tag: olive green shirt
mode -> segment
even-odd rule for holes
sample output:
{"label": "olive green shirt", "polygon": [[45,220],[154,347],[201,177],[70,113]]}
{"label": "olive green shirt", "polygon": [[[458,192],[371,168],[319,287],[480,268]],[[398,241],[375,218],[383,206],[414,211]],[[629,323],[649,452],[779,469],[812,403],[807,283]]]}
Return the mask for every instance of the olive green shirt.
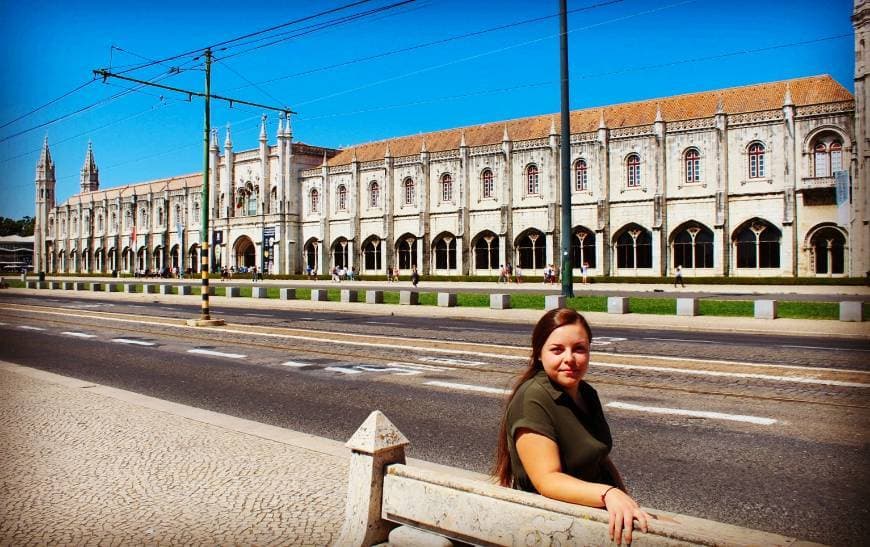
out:
{"label": "olive green shirt", "polygon": [[569,395],[550,381],[545,371],[541,370],[518,388],[507,409],[507,423],[508,445],[515,488],[533,492],[537,492],[527,474],[517,453],[514,436],[519,428],[526,428],[553,440],[558,446],[562,472],[585,481],[615,485],[615,481],[602,463],[612,449],[612,438],[596,391],[585,382],[580,382],[579,393],[587,410],[580,409]]}

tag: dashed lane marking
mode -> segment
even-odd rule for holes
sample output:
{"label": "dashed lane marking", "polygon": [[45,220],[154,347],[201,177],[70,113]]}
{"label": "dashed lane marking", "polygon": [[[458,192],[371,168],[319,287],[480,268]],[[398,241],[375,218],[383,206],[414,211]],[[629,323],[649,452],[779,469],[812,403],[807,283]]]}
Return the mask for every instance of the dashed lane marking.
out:
{"label": "dashed lane marking", "polygon": [[271,314],[246,313],[243,315],[251,317],[265,317],[270,318],[275,316]]}
{"label": "dashed lane marking", "polygon": [[865,352],[870,352],[870,349],[856,348],[847,348],[825,347],[816,346],[794,345],[783,345],[779,347],[793,348],[804,349],[814,349],[834,351]]}
{"label": "dashed lane marking", "polygon": [[64,331],[60,333],[62,334],[80,338],[94,338],[97,336],[96,335],[78,332],[66,331]]}
{"label": "dashed lane marking", "polygon": [[231,358],[238,359],[245,358],[247,355],[241,354],[229,353],[197,348],[193,349],[187,350],[188,353],[198,354],[211,356]]}
{"label": "dashed lane marking", "polygon": [[678,342],[699,343],[709,343],[712,342],[708,340],[696,339],[688,339],[670,338],[648,337],[641,338],[645,340],[664,341]]}
{"label": "dashed lane marking", "polygon": [[443,357],[431,356],[421,356],[416,359],[425,362],[430,363],[450,365],[464,367],[470,367],[483,365],[487,364],[485,362]]}
{"label": "dashed lane marking", "polygon": [[132,345],[151,346],[155,346],[156,344],[152,342],[131,339],[121,338],[115,338],[111,340],[113,342],[127,344]]}
{"label": "dashed lane marking", "polygon": [[285,366],[295,368],[302,368],[311,366],[315,366],[313,364],[309,363],[294,361],[287,361],[283,363],[280,363],[281,366]]}
{"label": "dashed lane marking", "polygon": [[695,370],[679,368],[636,365],[610,363],[594,363],[593,366],[610,368],[644,370],[662,372],[669,372],[692,375],[699,375],[720,377],[747,378],[780,382],[784,382],[810,384],[865,388],[870,387],[870,384],[864,383],[850,382],[803,377],[769,375],[752,373],[728,372],[700,370]]}
{"label": "dashed lane marking", "polygon": [[771,425],[777,423],[776,419],[744,415],[739,415],[705,411],[700,411],[659,407],[651,407],[619,402],[606,403],[605,407],[644,412],[655,414],[674,415],[740,422],[751,423],[759,425]]}
{"label": "dashed lane marking", "polygon": [[430,381],[423,384],[426,385],[464,391],[468,391],[488,393],[503,395],[509,394],[511,390],[481,386],[457,383],[440,381]]}
{"label": "dashed lane marking", "polygon": [[337,372],[345,374],[360,374],[364,371],[360,370],[357,370],[353,368],[333,367],[325,367],[323,370],[334,372]]}
{"label": "dashed lane marking", "polygon": [[25,330],[43,331],[47,330],[44,328],[26,325],[19,325],[18,328]]}

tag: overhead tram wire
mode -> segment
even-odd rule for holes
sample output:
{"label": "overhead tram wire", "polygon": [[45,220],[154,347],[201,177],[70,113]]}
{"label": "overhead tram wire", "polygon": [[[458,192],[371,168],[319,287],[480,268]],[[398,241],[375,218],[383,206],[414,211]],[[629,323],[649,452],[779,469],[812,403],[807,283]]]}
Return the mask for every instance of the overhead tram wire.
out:
{"label": "overhead tram wire", "polygon": [[3,124],[0,129],[4,128],[18,121],[39,111],[48,106],[57,102],[95,82],[97,78],[92,78],[91,80],[87,81],[71,90],[24,114],[23,114],[18,117]]}
{"label": "overhead tram wire", "polygon": [[[519,21],[451,37],[436,40],[368,56],[319,67],[259,82],[259,84],[267,84],[291,78],[302,76],[355,64],[421,49],[454,41],[469,38],[554,18],[559,14],[553,14]],[[603,2],[567,11],[570,14],[596,9],[623,2],[626,0],[608,0]],[[244,89],[240,87],[233,90]]]}
{"label": "overhead tram wire", "polygon": [[[266,90],[258,85],[254,83],[227,63],[225,59],[217,59],[217,62],[220,62],[222,66],[226,68],[243,80],[247,82],[256,89],[260,91],[264,95],[270,99],[275,101],[281,105],[286,107],[286,103],[279,99],[274,96]],[[286,108],[289,110],[289,107]]]}

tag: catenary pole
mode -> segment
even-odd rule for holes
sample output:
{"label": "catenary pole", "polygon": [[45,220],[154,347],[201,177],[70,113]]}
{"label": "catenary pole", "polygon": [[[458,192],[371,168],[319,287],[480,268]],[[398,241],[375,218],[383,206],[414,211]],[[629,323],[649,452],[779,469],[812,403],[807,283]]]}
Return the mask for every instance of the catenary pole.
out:
{"label": "catenary pole", "polygon": [[205,95],[204,102],[205,106],[204,121],[204,150],[203,181],[201,193],[201,224],[200,228],[201,250],[201,312],[200,321],[210,321],[209,298],[209,175],[210,160],[209,149],[211,128],[210,123],[210,87],[212,54],[210,49],[205,49]]}
{"label": "catenary pole", "polygon": [[570,126],[569,93],[568,48],[567,23],[567,0],[559,0],[560,10],[560,61],[561,83],[561,135],[560,139],[561,193],[561,295],[567,297],[573,297],[572,257],[570,256],[572,231],[570,163]]}

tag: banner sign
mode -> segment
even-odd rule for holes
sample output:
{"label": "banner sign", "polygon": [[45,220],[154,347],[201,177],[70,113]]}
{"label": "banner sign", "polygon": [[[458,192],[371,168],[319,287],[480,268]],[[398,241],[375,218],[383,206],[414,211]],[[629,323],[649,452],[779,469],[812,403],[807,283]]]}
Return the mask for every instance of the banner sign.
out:
{"label": "banner sign", "polygon": [[262,248],[262,267],[261,271],[265,273],[270,271],[272,262],[271,250],[275,239],[275,227],[263,227]]}
{"label": "banner sign", "polygon": [[212,240],[213,245],[218,245],[223,244],[223,232],[221,231],[214,231],[213,234],[213,242]]}
{"label": "banner sign", "polygon": [[849,173],[846,171],[838,171],[834,173],[835,179],[836,200],[838,217],[838,224],[842,227],[848,227],[850,219],[850,186]]}

